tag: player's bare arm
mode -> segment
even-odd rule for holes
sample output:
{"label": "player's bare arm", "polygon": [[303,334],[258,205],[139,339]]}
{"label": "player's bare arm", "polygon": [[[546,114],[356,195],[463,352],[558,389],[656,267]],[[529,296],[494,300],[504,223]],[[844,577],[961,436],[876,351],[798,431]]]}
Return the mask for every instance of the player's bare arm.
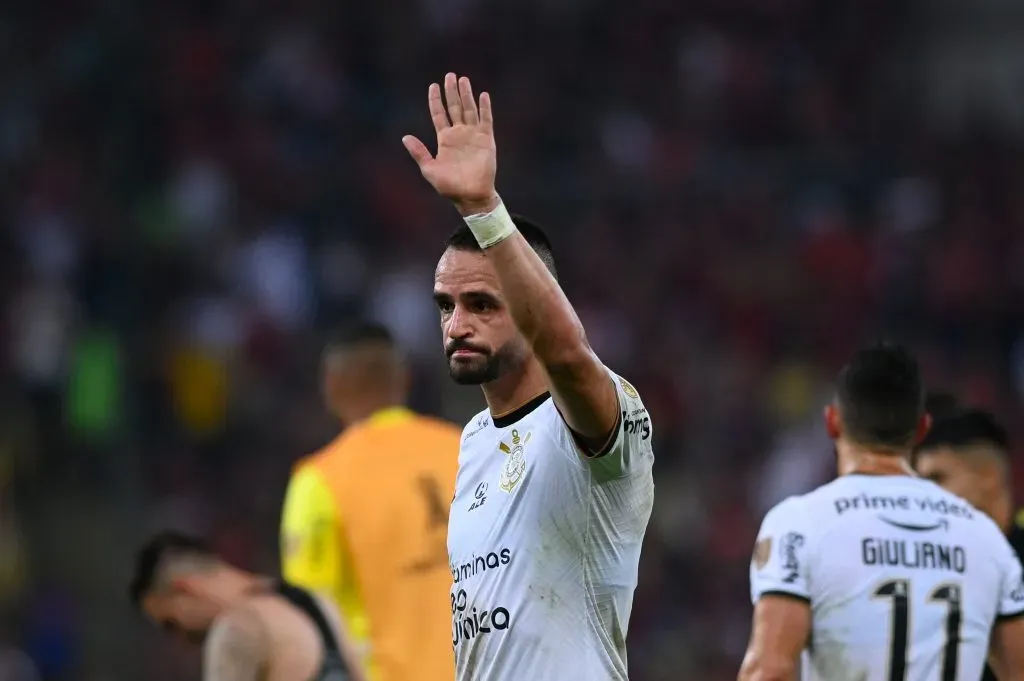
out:
{"label": "player's bare arm", "polygon": [[1024,681],[1024,617],[1015,617],[998,621],[992,631],[990,642],[989,663],[999,681]]}
{"label": "player's bare arm", "polygon": [[809,640],[811,621],[810,605],[805,601],[788,595],[766,594],[760,598],[754,610],[753,623],[750,641],[738,677],[739,681],[791,681],[795,678],[800,655]]}
{"label": "player's bare arm", "polygon": [[266,665],[269,643],[264,626],[255,613],[248,609],[239,609],[227,613],[216,622],[210,631],[204,650],[203,673],[204,681],[254,681],[263,678]]}
{"label": "player's bare arm", "polygon": [[350,681],[367,681],[363,666],[363,660],[353,643],[350,635],[333,602],[328,595],[317,593],[316,597],[322,611],[325,615],[334,632],[340,653],[349,671]]}
{"label": "player's bare arm", "polygon": [[[613,433],[619,418],[618,398],[611,379],[587,341],[582,324],[557,282],[540,258],[521,235],[516,233],[486,248],[487,256],[495,268],[504,300],[519,330],[528,341],[547,375],[549,387],[566,423],[594,451],[599,450]],[[496,156],[491,99],[486,92],[475,98],[468,78],[449,73],[445,76],[443,98],[440,84],[431,84],[428,91],[428,106],[437,137],[437,155],[432,155],[420,139],[406,135],[403,143],[427,180],[441,195],[451,200],[464,217],[483,215],[503,208],[495,188]]]}

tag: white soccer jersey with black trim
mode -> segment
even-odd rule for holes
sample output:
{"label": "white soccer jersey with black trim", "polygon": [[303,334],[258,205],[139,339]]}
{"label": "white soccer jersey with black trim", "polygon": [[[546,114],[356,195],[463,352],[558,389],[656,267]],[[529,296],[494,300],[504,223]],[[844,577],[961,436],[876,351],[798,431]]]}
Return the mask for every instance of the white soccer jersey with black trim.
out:
{"label": "white soccer jersey with black trim", "polygon": [[450,512],[448,544],[453,583],[451,591],[452,627],[458,681],[618,681],[627,679],[625,639],[637,577],[641,546],[653,505],[651,420],[634,387],[613,373],[621,411],[620,425],[601,457],[585,458],[549,395],[542,396],[509,415],[494,419],[485,411],[470,421],[463,434],[455,493]]}
{"label": "white soccer jersey with black trim", "polygon": [[980,678],[987,656],[990,633],[996,618],[1024,616],[1024,594],[1020,564],[1010,545],[993,521],[958,497],[925,480],[906,476],[848,475],[805,495],[786,499],[769,512],[762,523],[750,570],[753,602],[768,594],[780,594],[809,601],[813,618],[811,642],[804,656],[804,680],[849,681],[951,681]]}

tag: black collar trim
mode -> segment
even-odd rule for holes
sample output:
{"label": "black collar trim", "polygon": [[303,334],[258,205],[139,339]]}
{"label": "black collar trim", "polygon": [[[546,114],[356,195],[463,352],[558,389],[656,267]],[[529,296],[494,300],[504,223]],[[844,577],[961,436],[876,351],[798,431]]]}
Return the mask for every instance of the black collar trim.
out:
{"label": "black collar trim", "polygon": [[551,398],[550,392],[544,392],[523,405],[512,411],[500,416],[492,416],[493,424],[495,428],[504,428],[514,424],[531,413]]}

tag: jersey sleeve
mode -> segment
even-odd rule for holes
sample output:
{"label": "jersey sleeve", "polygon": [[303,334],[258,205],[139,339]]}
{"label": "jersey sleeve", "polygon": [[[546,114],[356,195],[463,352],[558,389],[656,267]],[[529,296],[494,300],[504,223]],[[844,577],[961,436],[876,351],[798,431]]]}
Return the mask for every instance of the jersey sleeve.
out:
{"label": "jersey sleeve", "polygon": [[1013,548],[1005,538],[1000,533],[1002,560],[1002,584],[1000,589],[999,606],[997,616],[1000,620],[1011,619],[1024,616],[1024,576],[1020,560]]}
{"label": "jersey sleeve", "polygon": [[806,515],[802,510],[802,504],[799,497],[791,497],[774,507],[765,517],[757,537],[750,566],[751,595],[754,605],[765,595],[785,595],[810,602],[811,598],[808,570],[810,561]]}
{"label": "jersey sleeve", "polygon": [[609,375],[615,387],[619,406],[619,414],[616,426],[605,445],[594,451],[586,447],[579,438],[566,426],[576,448],[591,464],[594,469],[605,478],[617,478],[627,476],[638,468],[652,465],[653,459],[652,437],[654,433],[652,420],[637,391],[632,384],[609,370]]}
{"label": "jersey sleeve", "polygon": [[333,597],[338,593],[343,578],[339,543],[340,521],[330,490],[320,471],[312,466],[302,466],[295,471],[288,485],[283,510],[281,531],[282,575],[288,581],[306,589],[329,594]]}

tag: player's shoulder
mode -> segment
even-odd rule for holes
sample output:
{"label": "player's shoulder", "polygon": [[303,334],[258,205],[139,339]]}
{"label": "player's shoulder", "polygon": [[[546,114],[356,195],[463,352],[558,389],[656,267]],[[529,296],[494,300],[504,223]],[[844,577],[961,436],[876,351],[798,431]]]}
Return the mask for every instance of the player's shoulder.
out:
{"label": "player's shoulder", "polygon": [[996,552],[1006,554],[1006,547],[1010,548],[1009,555],[1020,558],[1022,551],[1018,544],[1019,538],[1012,526],[1009,533],[1004,532],[996,522],[988,515],[972,506],[969,502],[954,495],[953,499],[957,500],[972,513],[972,522],[971,532],[976,532],[988,545],[996,547]]}
{"label": "player's shoulder", "polygon": [[489,409],[485,408],[473,416],[466,424],[461,431],[460,436],[460,443],[463,447],[469,444],[474,437],[487,430],[493,427],[493,421]]}
{"label": "player's shoulder", "polygon": [[305,470],[322,468],[338,458],[346,448],[346,441],[350,439],[349,431],[343,431],[331,440],[312,452],[302,457],[293,465],[292,470],[293,475]]}
{"label": "player's shoulder", "polygon": [[814,525],[820,525],[828,516],[827,509],[833,505],[833,500],[843,493],[841,478],[820,486],[806,493],[787,497],[777,503],[765,514],[764,525],[768,526],[778,524],[795,527],[810,528]]}
{"label": "player's shoulder", "polygon": [[605,365],[606,370],[615,386],[621,411],[622,427],[627,433],[635,433],[640,435],[640,441],[645,441],[649,444],[651,437],[653,420],[645,405],[637,388],[627,379]]}
{"label": "player's shoulder", "polygon": [[785,498],[777,503],[768,510],[764,517],[763,525],[767,527],[776,524],[791,524],[795,522],[801,525],[806,517],[805,510],[808,504],[809,493],[802,495],[793,495]]}
{"label": "player's shoulder", "polygon": [[[304,620],[313,626],[313,613],[299,601],[298,602],[276,589],[272,589],[251,594],[224,613],[218,620],[220,627],[230,627],[253,634],[270,634],[273,639],[276,632],[283,631],[294,633],[296,619]],[[323,596],[298,588],[308,596],[310,605],[317,607],[325,614],[330,610],[320,605]]]}
{"label": "player's shoulder", "polygon": [[295,468],[287,482],[282,513],[282,522],[286,525],[305,525],[310,517],[325,512],[332,512],[334,495],[329,471],[322,466],[312,463]]}
{"label": "player's shoulder", "polygon": [[605,365],[604,366],[605,370],[609,375],[615,385],[617,391],[620,395],[624,396],[629,400],[642,404],[642,399],[638,390],[633,384],[622,375]]}
{"label": "player's shoulder", "polygon": [[331,458],[328,452],[324,450],[319,450],[315,452],[302,457],[294,463],[291,469],[290,480],[293,486],[312,479],[322,477],[325,468],[328,464]]}
{"label": "player's shoulder", "polygon": [[253,650],[258,650],[267,644],[266,634],[273,629],[278,618],[274,617],[275,611],[282,606],[275,594],[260,594],[250,596],[227,609],[213,621],[205,643],[205,653],[208,657],[238,647],[244,646]]}

